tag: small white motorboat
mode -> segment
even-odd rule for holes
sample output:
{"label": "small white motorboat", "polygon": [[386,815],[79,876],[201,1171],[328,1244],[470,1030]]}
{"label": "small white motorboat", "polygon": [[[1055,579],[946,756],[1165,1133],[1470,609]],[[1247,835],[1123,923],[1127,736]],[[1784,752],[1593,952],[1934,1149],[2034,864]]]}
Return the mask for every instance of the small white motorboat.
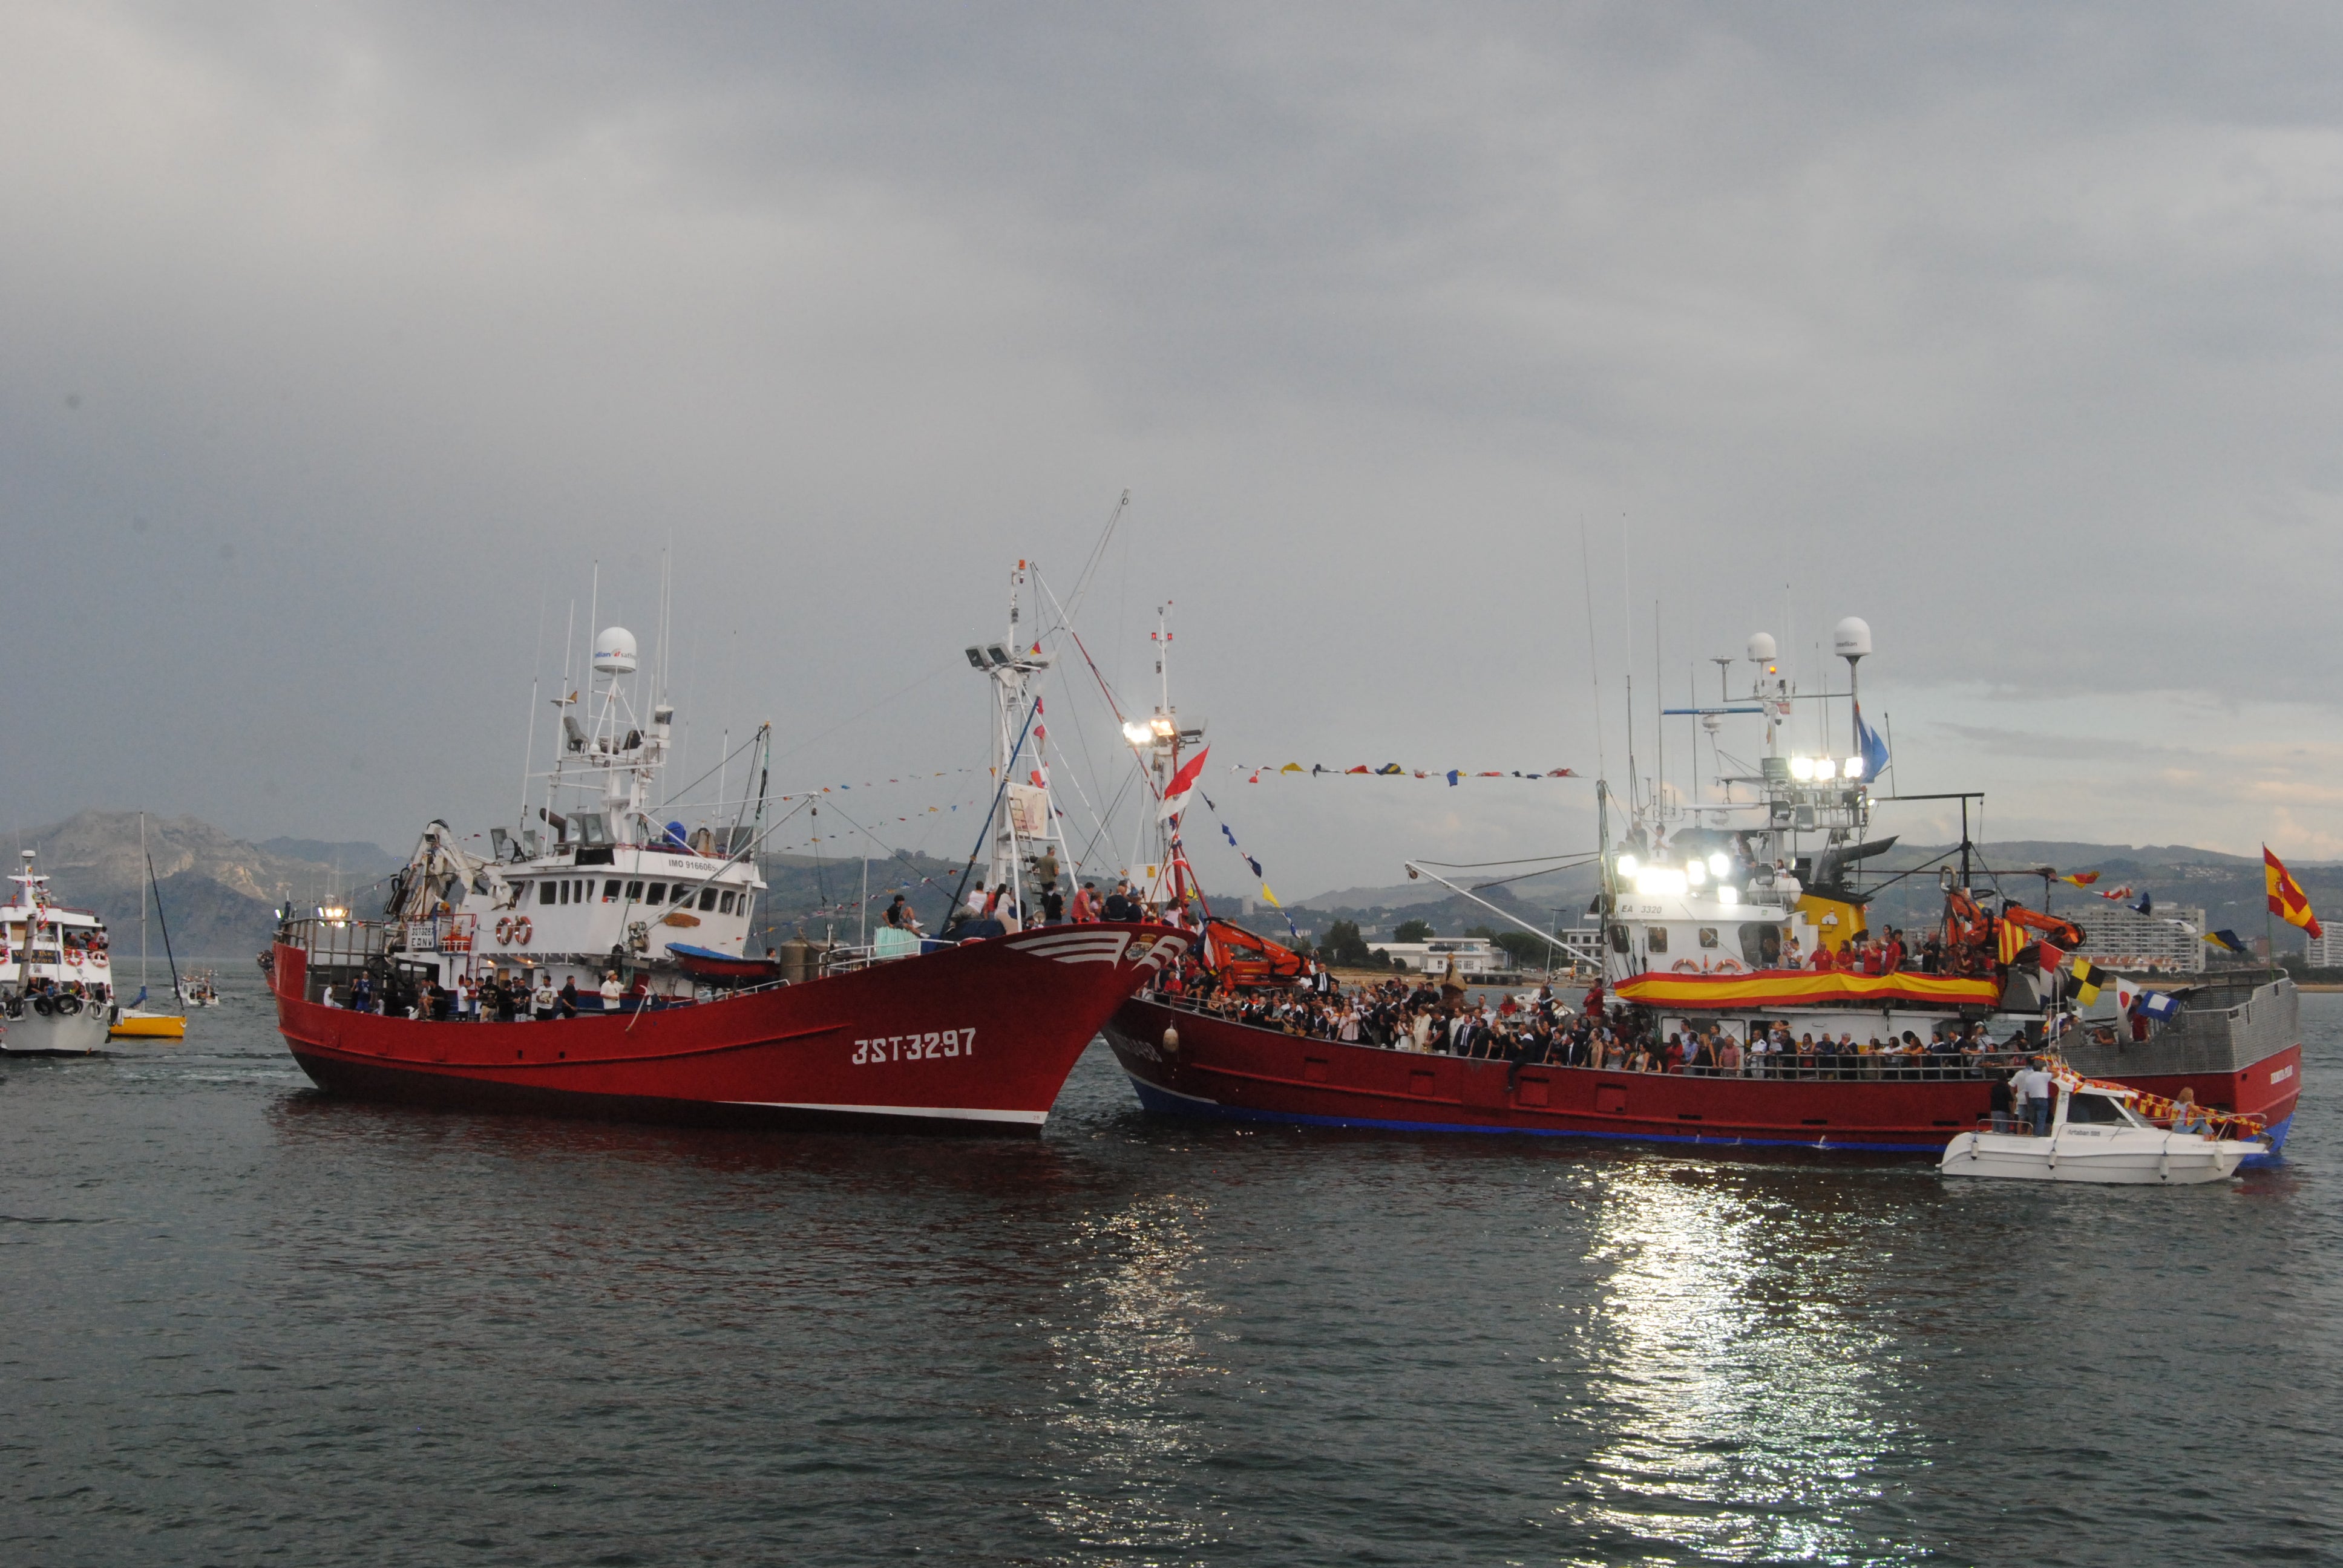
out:
{"label": "small white motorboat", "polygon": [[2037,1136],[2027,1131],[1968,1132],[1951,1140],[1940,1161],[1940,1174],[2041,1181],[2137,1184],[2196,1184],[2228,1179],[2247,1157],[2268,1153],[2268,1144],[2258,1140],[2168,1130],[2145,1118],[2135,1106],[2137,1092],[2117,1086],[2060,1077],[2048,1135]]}

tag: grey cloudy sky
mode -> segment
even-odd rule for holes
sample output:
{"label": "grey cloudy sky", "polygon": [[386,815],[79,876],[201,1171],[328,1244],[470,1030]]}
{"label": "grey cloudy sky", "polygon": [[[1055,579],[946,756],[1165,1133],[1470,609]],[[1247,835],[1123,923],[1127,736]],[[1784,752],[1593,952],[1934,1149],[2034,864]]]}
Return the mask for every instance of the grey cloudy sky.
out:
{"label": "grey cloudy sky", "polygon": [[[92,805],[196,811],[236,832],[405,841],[430,812],[477,826],[513,811],[532,664],[558,671],[563,619],[602,563],[604,616],[650,631],[659,548],[677,551],[676,692],[706,761],[719,729],[776,719],[789,786],[980,761],[982,697],[958,648],[997,629],[1004,568],[1027,555],[1069,588],[1119,491],[1133,507],[1082,622],[1103,661],[1136,680],[1151,604],[1174,599],[1182,691],[1226,760],[1594,769],[1584,528],[1616,773],[1630,651],[1643,697],[1763,628],[1803,650],[1845,613],[1875,625],[1866,708],[1893,717],[1902,789],[1987,789],[1992,832],[2341,856],[2329,608],[2342,582],[2343,21],[2315,6],[498,6],[310,3],[234,7],[18,2],[0,8],[0,528],[8,546],[7,811],[28,826]],[[1286,893],[1392,879],[1403,854],[1473,859],[1586,842],[1584,786],[1369,784],[1230,786],[1229,815]]]}

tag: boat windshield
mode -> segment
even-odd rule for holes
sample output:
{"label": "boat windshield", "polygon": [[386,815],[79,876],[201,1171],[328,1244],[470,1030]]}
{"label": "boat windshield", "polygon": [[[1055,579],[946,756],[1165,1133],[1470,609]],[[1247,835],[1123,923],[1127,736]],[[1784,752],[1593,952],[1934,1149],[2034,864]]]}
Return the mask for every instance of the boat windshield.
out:
{"label": "boat windshield", "polygon": [[2098,1124],[2115,1126],[2139,1125],[2138,1119],[2127,1113],[2126,1108],[2112,1097],[2092,1093],[2070,1094],[2066,1120],[2071,1124]]}

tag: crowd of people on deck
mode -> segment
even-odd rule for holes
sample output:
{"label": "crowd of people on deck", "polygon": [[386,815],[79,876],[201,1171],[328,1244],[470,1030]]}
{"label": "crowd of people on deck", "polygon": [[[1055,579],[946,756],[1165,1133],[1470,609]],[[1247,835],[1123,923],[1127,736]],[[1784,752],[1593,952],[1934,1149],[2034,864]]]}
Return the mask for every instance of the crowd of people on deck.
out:
{"label": "crowd of people on deck", "polygon": [[1753,1021],[1745,1034],[1724,1023],[1690,1023],[1660,1035],[1639,1010],[1604,1007],[1601,987],[1588,991],[1584,1010],[1572,1010],[1544,986],[1527,998],[1504,994],[1494,1003],[1422,976],[1344,987],[1314,964],[1310,982],[1299,989],[1225,990],[1192,961],[1167,980],[1157,995],[1244,1024],[1296,1035],[1403,1051],[1624,1071],[1780,1079],[1969,1078],[1988,1076],[2022,1045],[2022,1036],[1996,1046],[1979,1024],[1937,1025],[1926,1040],[1910,1030],[1885,1034],[1873,1027],[1859,1040],[1853,1030],[1793,1032],[1785,1021]]}
{"label": "crowd of people on deck", "polygon": [[363,972],[345,987],[326,989],[324,1005],[353,1011],[431,1021],[487,1022],[549,1021],[596,1014],[633,1010],[652,1002],[647,976],[638,975],[631,986],[622,985],[618,970],[607,970],[598,989],[581,992],[573,976],[556,988],[551,972],[494,969],[478,977],[463,977],[451,986],[436,978],[418,977],[398,970]]}
{"label": "crowd of people on deck", "polygon": [[[1160,922],[1178,927],[1187,923],[1178,904],[1164,905],[1144,899],[1127,879],[1118,879],[1102,894],[1096,880],[1073,883],[1071,895],[1061,886],[1062,871],[1053,852],[1046,851],[1035,859],[1021,900],[1019,889],[1003,880],[989,889],[980,880],[953,911],[940,934],[948,941],[1002,935],[1036,926],[1100,922]],[[921,929],[902,894],[897,893],[882,918],[888,926],[917,931]]]}

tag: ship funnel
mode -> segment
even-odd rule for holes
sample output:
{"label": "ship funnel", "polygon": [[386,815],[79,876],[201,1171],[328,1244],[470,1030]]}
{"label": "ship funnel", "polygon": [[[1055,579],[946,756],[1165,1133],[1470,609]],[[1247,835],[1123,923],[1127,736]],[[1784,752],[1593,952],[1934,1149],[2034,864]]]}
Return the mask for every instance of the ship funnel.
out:
{"label": "ship funnel", "polygon": [[1867,623],[1859,618],[1850,617],[1838,622],[1834,633],[1834,651],[1839,657],[1852,660],[1869,656],[1873,651],[1872,634]]}
{"label": "ship funnel", "polygon": [[633,634],[621,627],[604,629],[596,637],[591,667],[599,674],[617,675],[632,673],[638,668],[638,643]]}
{"label": "ship funnel", "polygon": [[1775,658],[1777,650],[1775,641],[1772,635],[1761,632],[1751,635],[1747,644],[1747,657],[1751,662],[1763,664],[1771,662]]}

